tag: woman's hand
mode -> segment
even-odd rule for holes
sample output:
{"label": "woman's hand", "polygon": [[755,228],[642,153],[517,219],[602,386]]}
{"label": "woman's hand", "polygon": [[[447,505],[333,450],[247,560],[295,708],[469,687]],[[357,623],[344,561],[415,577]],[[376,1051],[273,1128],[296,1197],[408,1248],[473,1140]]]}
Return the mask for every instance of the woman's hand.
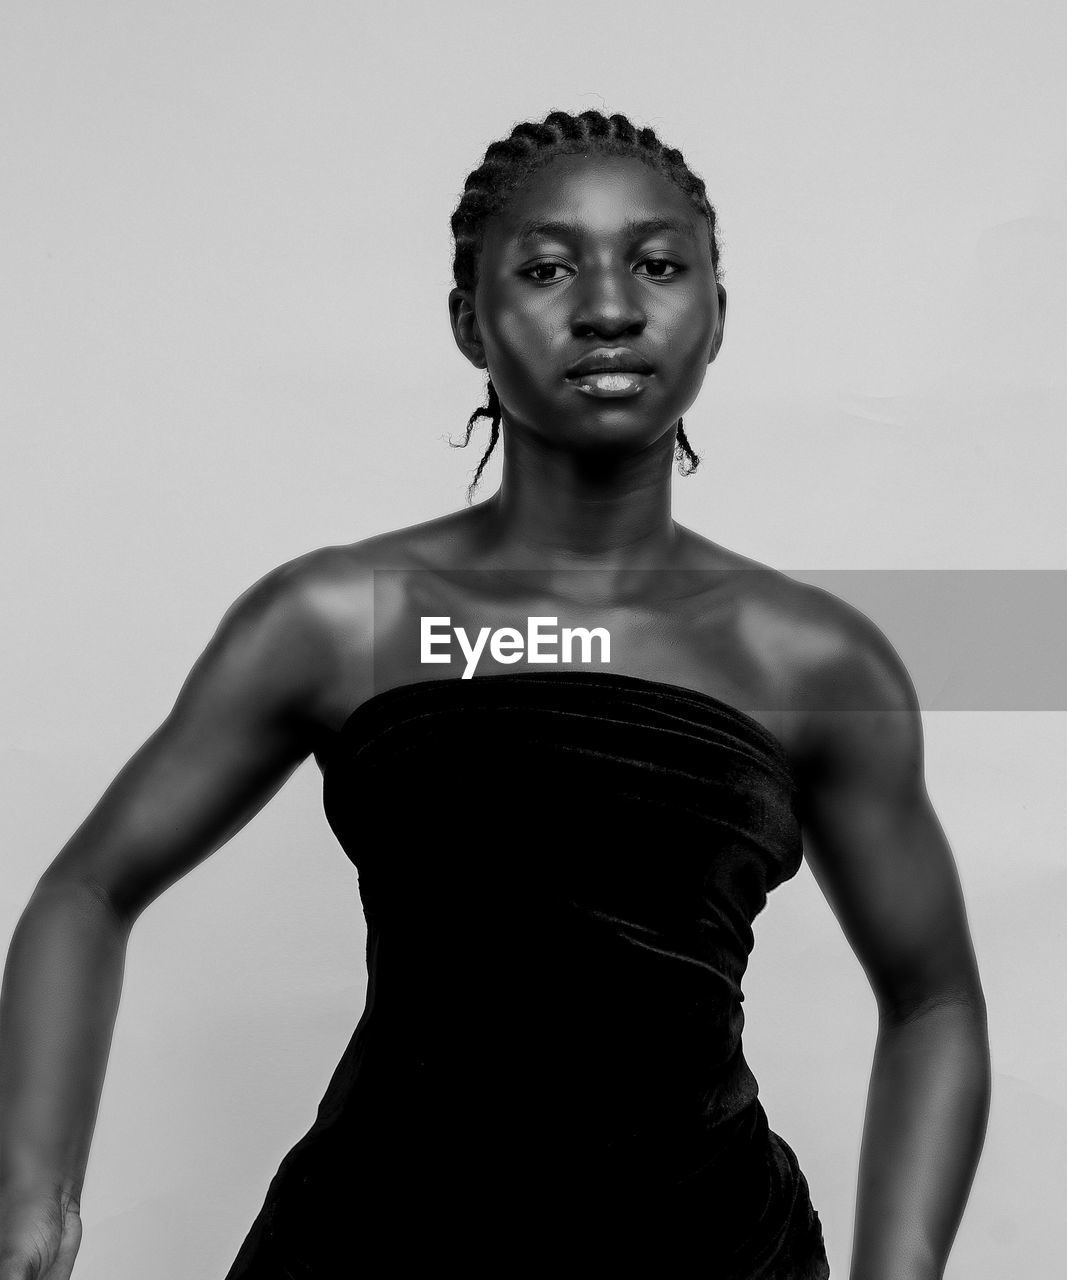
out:
{"label": "woman's hand", "polygon": [[55,1188],[0,1192],[0,1280],[70,1280],[82,1233],[79,1205],[72,1197]]}

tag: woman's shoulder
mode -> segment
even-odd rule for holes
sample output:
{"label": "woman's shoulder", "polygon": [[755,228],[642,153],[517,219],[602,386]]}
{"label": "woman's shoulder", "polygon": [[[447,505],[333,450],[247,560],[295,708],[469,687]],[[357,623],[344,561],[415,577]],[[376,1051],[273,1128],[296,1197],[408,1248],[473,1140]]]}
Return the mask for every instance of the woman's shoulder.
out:
{"label": "woman's shoulder", "polygon": [[775,567],[710,540],[687,529],[682,529],[683,538],[679,561],[681,567],[692,576],[697,592],[716,608],[726,606],[753,631],[773,633],[781,640],[788,638],[810,642],[839,622],[847,608],[842,601]]}
{"label": "woman's shoulder", "polygon": [[353,617],[370,609],[373,602],[374,577],[376,572],[426,569],[444,560],[450,546],[461,538],[458,517],[464,513],[456,514],[370,536],[350,543],[322,546],[300,554],[266,572],[239,597],[234,606],[257,611],[300,615],[325,626],[340,621],[349,626]]}
{"label": "woman's shoulder", "polygon": [[[874,620],[847,599],[820,585],[697,537],[690,550],[690,561],[706,569],[708,583],[718,583],[719,599],[726,595],[738,631],[747,638],[750,653],[774,682],[780,706],[811,709],[842,700],[865,706],[914,707],[914,694],[908,674],[896,650]],[[716,600],[714,588],[706,598]]]}
{"label": "woman's shoulder", "polygon": [[231,604],[219,632],[245,663],[275,674],[276,680],[295,690],[306,713],[314,723],[330,726],[342,719],[344,708],[367,695],[375,645],[375,620],[389,613],[388,573],[383,581],[382,572],[431,568],[444,557],[453,532],[447,518],[391,531],[349,543],[322,546],[297,555],[262,574]]}

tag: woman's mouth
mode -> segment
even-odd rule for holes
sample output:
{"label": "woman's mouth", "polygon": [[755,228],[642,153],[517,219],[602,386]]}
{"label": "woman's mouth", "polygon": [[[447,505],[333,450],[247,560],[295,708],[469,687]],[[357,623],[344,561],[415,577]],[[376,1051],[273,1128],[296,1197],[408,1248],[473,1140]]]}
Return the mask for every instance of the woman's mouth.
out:
{"label": "woman's mouth", "polygon": [[567,381],[586,394],[601,397],[617,397],[634,395],[644,390],[650,375],[629,371],[606,371],[576,376],[568,377]]}

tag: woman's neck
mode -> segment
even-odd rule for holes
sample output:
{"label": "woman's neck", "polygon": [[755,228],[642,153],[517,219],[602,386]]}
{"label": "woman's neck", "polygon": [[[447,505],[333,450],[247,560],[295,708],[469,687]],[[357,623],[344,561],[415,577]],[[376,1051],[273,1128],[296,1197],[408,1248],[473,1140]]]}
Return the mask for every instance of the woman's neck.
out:
{"label": "woman's neck", "polygon": [[666,436],[663,443],[608,468],[586,464],[569,453],[520,447],[505,451],[500,490],[484,505],[478,538],[486,559],[503,567],[539,569],[637,569],[669,565],[676,554],[679,532],[671,513],[671,466],[673,459],[673,436]]}

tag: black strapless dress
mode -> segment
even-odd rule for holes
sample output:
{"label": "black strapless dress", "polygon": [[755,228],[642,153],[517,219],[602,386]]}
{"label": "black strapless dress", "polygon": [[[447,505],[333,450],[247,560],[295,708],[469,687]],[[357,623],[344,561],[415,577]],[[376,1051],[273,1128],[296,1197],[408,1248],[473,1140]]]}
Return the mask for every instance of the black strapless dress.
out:
{"label": "black strapless dress", "polygon": [[399,1275],[633,1274],[743,1280],[826,1280],[829,1274],[819,1218],[793,1150],[771,1130],[742,1050],[742,978],[753,943],[752,924],[771,890],[796,874],[803,859],[795,782],[783,745],[756,720],[712,696],[614,672],[567,670],[425,680],[388,689],[361,705],[341,728],[324,763],[324,812],[357,873],[367,924],[368,988],[364,1013],[319,1105],[316,1122],[284,1158],[226,1280],[351,1280]]}

